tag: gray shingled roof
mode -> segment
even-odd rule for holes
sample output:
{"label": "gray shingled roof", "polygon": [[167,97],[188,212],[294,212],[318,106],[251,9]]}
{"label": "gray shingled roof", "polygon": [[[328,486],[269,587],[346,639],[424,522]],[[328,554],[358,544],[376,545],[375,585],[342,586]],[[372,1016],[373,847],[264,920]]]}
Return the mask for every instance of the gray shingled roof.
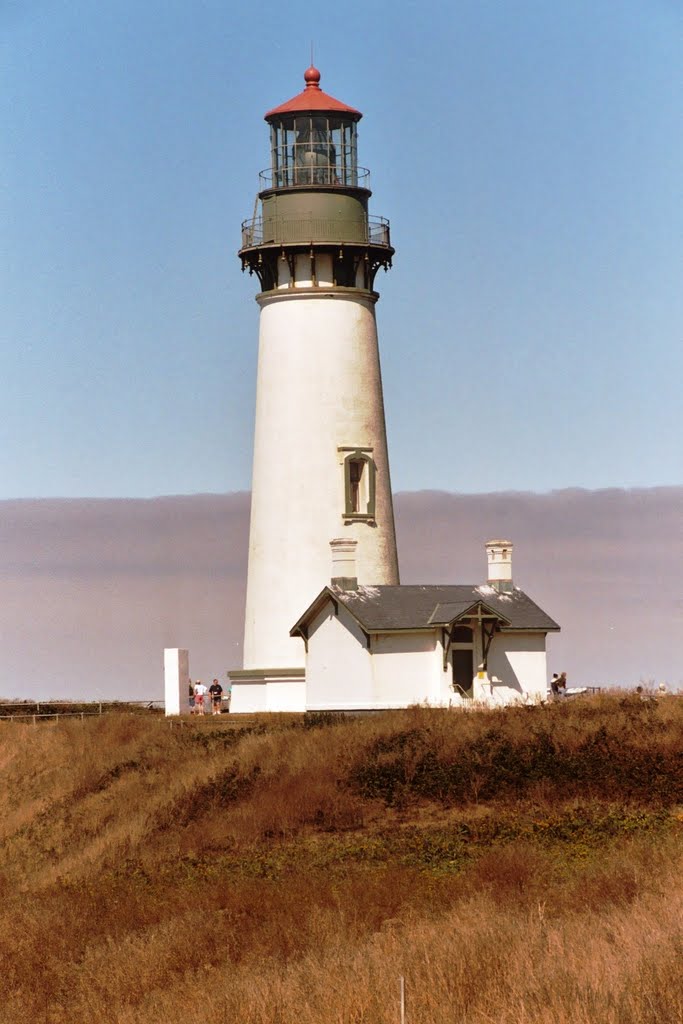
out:
{"label": "gray shingled roof", "polygon": [[331,592],[349,611],[366,631],[371,633],[392,630],[424,629],[433,626],[448,625],[473,606],[481,603],[493,612],[500,615],[503,629],[547,631],[558,631],[561,627],[517,587],[510,593],[500,593],[490,586],[454,585],[402,585],[398,586],[360,586],[354,591],[331,588]]}

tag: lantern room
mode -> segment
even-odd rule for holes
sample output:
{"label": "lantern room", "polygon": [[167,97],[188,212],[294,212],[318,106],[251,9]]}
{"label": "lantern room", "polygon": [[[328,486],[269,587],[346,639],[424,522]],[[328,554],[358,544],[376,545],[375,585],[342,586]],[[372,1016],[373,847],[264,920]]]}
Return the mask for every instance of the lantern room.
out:
{"label": "lantern room", "polygon": [[242,245],[240,252],[243,268],[258,275],[264,291],[299,286],[302,281],[312,281],[311,286],[356,287],[371,290],[377,268],[391,266],[392,251],[388,220],[369,215],[369,172],[357,163],[357,125],[363,114],[320,89],[320,72],[311,65],[304,74],[305,88],[291,99],[267,112],[264,117],[270,128],[271,167],[260,173],[259,189],[253,216],[242,223]]}
{"label": "lantern room", "polygon": [[289,188],[319,186],[367,187],[368,172],[357,165],[357,123],[362,116],[360,112],[340,102],[320,89],[320,72],[311,66],[304,74],[305,89],[291,100],[265,114],[271,133],[271,169],[262,173],[262,188]]}
{"label": "lantern room", "polygon": [[307,114],[295,116],[284,116],[271,123],[271,186],[278,188],[317,185],[336,185],[357,187],[359,183],[357,160],[356,123],[332,116]]}

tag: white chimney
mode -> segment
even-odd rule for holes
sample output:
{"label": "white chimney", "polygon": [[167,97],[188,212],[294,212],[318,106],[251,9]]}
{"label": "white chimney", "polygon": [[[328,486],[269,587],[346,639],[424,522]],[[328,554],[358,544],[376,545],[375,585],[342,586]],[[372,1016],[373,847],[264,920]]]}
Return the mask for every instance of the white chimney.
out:
{"label": "white chimney", "polygon": [[344,590],[356,590],[358,586],[356,563],[356,553],[357,541],[349,538],[337,538],[330,541],[332,560],[331,584]]}
{"label": "white chimney", "polygon": [[488,569],[488,583],[500,593],[509,593],[513,591],[512,572],[512,542],[505,540],[489,540],[485,545],[487,553]]}

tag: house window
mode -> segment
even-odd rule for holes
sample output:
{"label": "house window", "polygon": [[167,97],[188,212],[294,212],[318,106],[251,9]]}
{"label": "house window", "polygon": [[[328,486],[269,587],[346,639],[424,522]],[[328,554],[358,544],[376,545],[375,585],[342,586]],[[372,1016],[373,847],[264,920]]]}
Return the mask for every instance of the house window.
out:
{"label": "house window", "polygon": [[348,452],[343,461],[345,502],[343,515],[345,519],[352,519],[373,520],[375,515],[375,464],[368,450],[355,449]]}

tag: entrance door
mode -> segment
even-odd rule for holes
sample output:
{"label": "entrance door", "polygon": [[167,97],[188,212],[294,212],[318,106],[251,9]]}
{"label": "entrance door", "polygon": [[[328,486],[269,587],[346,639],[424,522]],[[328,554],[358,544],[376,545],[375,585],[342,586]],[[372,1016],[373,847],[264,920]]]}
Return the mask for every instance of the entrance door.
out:
{"label": "entrance door", "polygon": [[472,700],[473,694],[474,654],[472,649],[452,649],[453,680],[455,692]]}

